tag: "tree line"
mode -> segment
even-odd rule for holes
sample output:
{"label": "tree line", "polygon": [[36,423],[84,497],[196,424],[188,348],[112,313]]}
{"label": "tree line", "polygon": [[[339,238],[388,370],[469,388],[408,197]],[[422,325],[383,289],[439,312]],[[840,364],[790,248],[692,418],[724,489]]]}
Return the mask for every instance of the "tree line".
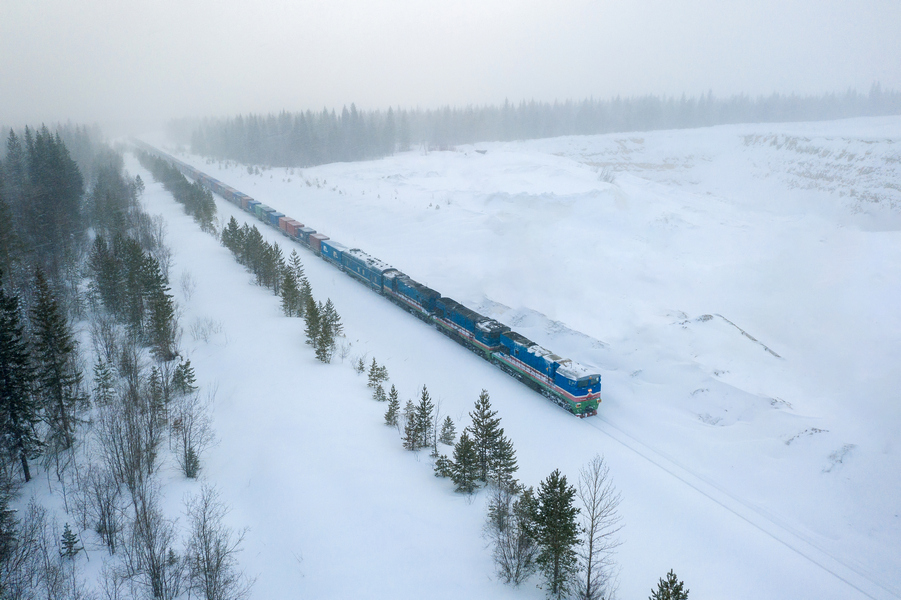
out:
{"label": "tree line", "polygon": [[140,162],[166,190],[172,194],[173,198],[183,206],[186,213],[193,217],[204,232],[214,232],[214,220],[216,209],[212,193],[199,182],[190,182],[179,170],[163,159],[142,151],[137,151],[136,155]]}
{"label": "tree line", "polygon": [[305,274],[302,262],[295,248],[287,260],[277,241],[271,244],[265,240],[256,225],[238,225],[237,220],[232,216],[220,235],[221,243],[230,250],[237,261],[248,269],[254,276],[257,284],[268,288],[281,298],[281,306],[284,314],[289,317],[302,317],[305,321],[306,343],[314,349],[317,359],[326,363],[331,362],[339,337],[343,336],[343,324],[330,297],[324,304],[314,299],[312,287]]}
{"label": "tree line", "polygon": [[885,90],[877,82],[865,95],[854,90],[816,95],[776,94],[754,97],[745,94],[719,98],[710,93],[695,97],[650,95],[602,100],[593,98],[550,102],[525,101],[495,105],[418,109],[358,110],[354,104],[338,113],[333,110],[240,115],[235,117],[169,123],[174,138],[188,140],[193,153],[223,160],[234,160],[242,163],[284,167],[304,167],[333,162],[376,159],[407,150],[413,145],[445,149],[461,144],[635,131],[692,128],[735,123],[809,121],[857,117],[901,114],[901,92]]}

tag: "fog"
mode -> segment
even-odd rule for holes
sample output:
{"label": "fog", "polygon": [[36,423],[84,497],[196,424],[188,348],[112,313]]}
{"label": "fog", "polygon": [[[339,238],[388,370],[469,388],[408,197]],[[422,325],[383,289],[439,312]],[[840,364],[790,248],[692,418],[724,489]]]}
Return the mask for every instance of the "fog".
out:
{"label": "fog", "polygon": [[160,121],[170,118],[329,108],[355,103],[361,108],[457,106],[529,99],[544,100],[642,94],[695,95],[712,90],[715,95],[840,92],[852,87],[864,92],[877,80],[886,88],[901,88],[901,36],[897,35],[901,6],[897,1],[759,0],[753,2],[634,0],[627,1],[459,0],[452,2],[331,0],[327,2],[172,0],[125,2],[110,0],[6,0],[0,4],[0,122],[10,125],[67,120],[106,124],[131,120]]}

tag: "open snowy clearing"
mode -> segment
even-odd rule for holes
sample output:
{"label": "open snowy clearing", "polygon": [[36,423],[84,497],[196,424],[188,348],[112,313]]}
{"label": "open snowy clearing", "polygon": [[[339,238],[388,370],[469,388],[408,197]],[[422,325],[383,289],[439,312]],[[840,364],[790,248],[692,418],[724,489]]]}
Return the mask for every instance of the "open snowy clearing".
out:
{"label": "open snowy clearing", "polygon": [[[605,390],[598,417],[581,422],[308,253],[301,253],[317,299],[331,297],[344,321],[352,356],[385,363],[403,399],[414,397],[424,382],[461,428],[480,389],[487,388],[519,455],[520,480],[535,485],[556,467],[572,479],[595,452],[604,454],[623,497],[622,597],[642,597],[672,567],[697,598],[901,597],[901,546],[899,428],[901,253],[901,118],[883,118],[800,125],[744,125],[703,130],[565,138],[459,148],[457,152],[409,152],[378,161],[248,174],[246,168],[182,156],[189,163],[351,247],[360,247],[430,286],[495,318],[560,354],[600,369]],[[278,298],[248,283],[250,277],[212,237],[202,234],[136,162],[128,164],[147,181],[147,209],[166,215],[176,263],[170,277],[183,310],[184,343],[203,383],[218,386],[216,420],[222,443],[210,453],[206,471],[233,507],[233,523],[250,525],[244,562],[259,577],[254,597],[541,597],[531,584],[515,591],[494,581],[488,549],[481,537],[484,493],[468,500],[431,475],[430,459],[402,451],[397,433],[381,424],[384,406],[374,402],[348,359],[321,366],[303,343],[303,321],[280,316]],[[226,202],[218,201],[221,217],[256,222]],[[289,253],[292,244],[268,227],[260,229]],[[196,283],[189,299],[179,287],[184,272]],[[190,329],[214,324],[207,342]]]}

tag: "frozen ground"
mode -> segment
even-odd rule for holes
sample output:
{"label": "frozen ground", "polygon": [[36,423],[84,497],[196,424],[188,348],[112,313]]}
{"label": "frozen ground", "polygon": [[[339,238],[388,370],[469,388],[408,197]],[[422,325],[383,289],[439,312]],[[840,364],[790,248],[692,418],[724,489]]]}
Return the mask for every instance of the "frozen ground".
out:
{"label": "frozen ground", "polygon": [[[673,567],[697,598],[901,598],[901,463],[899,387],[901,383],[901,118],[881,118],[810,124],[730,126],[701,130],[565,138],[458,148],[456,152],[409,152],[377,161],[248,174],[246,167],[181,156],[203,170],[349,246],[365,249],[439,291],[503,321],[556,352],[597,368],[603,374],[603,400],[598,417],[580,422],[318,259],[302,253],[317,298],[331,297],[345,321],[350,357],[321,366],[302,342],[302,320],[280,317],[277,297],[249,284],[250,277],[214,239],[201,233],[157,185],[147,185],[147,209],[166,215],[176,263],[170,276],[184,311],[185,344],[201,378],[218,387],[216,420],[222,443],[210,454],[207,476],[220,484],[238,523],[250,525],[245,562],[258,576],[255,598],[442,597],[541,597],[532,584],[515,591],[493,580],[489,553],[480,537],[484,494],[468,500],[431,475],[430,458],[406,453],[349,363],[360,354],[386,363],[403,399],[415,396],[423,382],[461,428],[480,388],[487,388],[518,451],[521,481],[534,485],[558,466],[571,479],[595,452],[605,454],[622,497],[621,598],[644,598],[660,576]],[[207,340],[191,338],[190,327],[206,323],[222,328]],[[254,221],[222,200],[220,216]],[[188,299],[179,288],[185,272],[197,287]],[[290,254],[290,241],[264,228]],[[128,168],[150,179],[132,160]]]}

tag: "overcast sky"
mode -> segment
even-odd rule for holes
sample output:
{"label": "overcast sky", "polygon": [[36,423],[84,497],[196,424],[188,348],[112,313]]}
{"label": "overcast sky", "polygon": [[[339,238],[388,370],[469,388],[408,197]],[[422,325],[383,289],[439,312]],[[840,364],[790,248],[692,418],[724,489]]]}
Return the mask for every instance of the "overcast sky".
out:
{"label": "overcast sky", "polygon": [[11,125],[66,120],[101,123],[132,118],[156,119],[340,107],[353,101],[361,108],[481,104],[526,99],[547,100],[651,93],[674,95],[791,92],[814,93],[854,88],[866,92],[877,79],[885,87],[901,89],[901,0],[604,0],[600,1],[490,0],[324,0],[0,0],[0,123]]}

